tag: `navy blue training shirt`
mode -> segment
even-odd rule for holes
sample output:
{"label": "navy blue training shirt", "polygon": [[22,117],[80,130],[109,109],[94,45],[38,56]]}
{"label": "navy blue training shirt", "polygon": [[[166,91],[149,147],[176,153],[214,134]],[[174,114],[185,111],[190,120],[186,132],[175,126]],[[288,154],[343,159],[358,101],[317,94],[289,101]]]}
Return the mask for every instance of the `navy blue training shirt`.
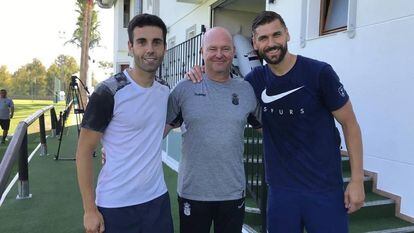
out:
{"label": "navy blue training shirt", "polygon": [[337,110],[345,105],[349,98],[337,75],[329,64],[301,56],[297,56],[297,60],[293,68],[286,74],[282,76],[275,75],[267,65],[255,68],[246,77],[253,87],[262,109],[262,115],[265,161],[266,182],[272,187],[280,187],[294,190],[315,191],[324,191],[342,187],[341,161],[338,132],[335,125],[334,118],[331,112]]}

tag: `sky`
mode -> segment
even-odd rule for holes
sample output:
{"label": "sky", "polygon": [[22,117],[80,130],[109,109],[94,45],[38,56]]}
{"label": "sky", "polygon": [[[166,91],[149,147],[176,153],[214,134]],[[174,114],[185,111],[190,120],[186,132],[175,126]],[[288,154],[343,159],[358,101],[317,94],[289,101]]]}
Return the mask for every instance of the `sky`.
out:
{"label": "sky", "polygon": [[[75,0],[29,0],[17,1],[7,0],[0,3],[0,65],[6,65],[11,73],[15,72],[18,68],[30,62],[35,58],[39,59],[47,69],[60,54],[71,55],[79,62],[81,50],[75,46],[70,44],[64,45],[64,42],[69,40],[76,27],[76,22],[78,14],[75,11]],[[113,8],[109,9],[102,9],[95,5],[98,12],[98,20],[100,21],[101,43],[101,47],[93,49],[89,56],[98,61],[106,61],[113,62]]]}

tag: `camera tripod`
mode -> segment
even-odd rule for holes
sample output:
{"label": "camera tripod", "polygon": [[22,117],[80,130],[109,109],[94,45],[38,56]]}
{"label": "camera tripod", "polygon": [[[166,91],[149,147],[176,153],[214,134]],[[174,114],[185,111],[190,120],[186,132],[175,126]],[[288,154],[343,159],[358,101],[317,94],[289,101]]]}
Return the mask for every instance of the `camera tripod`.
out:
{"label": "camera tripod", "polygon": [[84,105],[81,94],[79,91],[79,86],[76,80],[79,80],[82,86],[89,96],[89,91],[83,82],[76,76],[71,76],[70,89],[68,96],[70,100],[65,109],[63,113],[60,113],[60,128],[59,143],[57,153],[54,160],[75,160],[75,157],[69,158],[60,158],[60,150],[64,132],[65,126],[65,122],[69,114],[72,107],[73,106],[76,121],[77,133],[78,139],[80,134],[81,124],[80,126],[85,110]]}

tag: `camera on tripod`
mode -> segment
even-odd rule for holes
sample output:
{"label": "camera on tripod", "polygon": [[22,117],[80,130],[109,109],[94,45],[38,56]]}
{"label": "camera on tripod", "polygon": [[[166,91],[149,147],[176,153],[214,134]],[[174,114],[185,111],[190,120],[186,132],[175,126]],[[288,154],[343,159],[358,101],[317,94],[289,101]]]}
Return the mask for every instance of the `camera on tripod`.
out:
{"label": "camera on tripod", "polygon": [[70,87],[73,88],[78,87],[77,81],[75,80],[79,77],[72,75],[71,78]]}
{"label": "camera on tripod", "polygon": [[[78,138],[80,133],[81,127],[81,123],[85,110],[84,105],[79,87],[78,82],[78,80],[88,95],[90,93],[89,92],[87,88],[80,78],[74,75],[73,76],[72,74],[71,79],[69,86],[69,96],[70,101],[66,102],[72,104],[74,111],[74,112],[76,123]],[[63,120],[62,121],[61,126],[60,126],[62,130],[60,134],[59,140],[59,144],[57,153],[55,157],[55,160],[75,160],[75,158],[61,158],[59,157],[60,153],[61,142],[62,142],[63,131],[65,127],[65,120]],[[63,114],[61,113],[61,120],[63,115],[65,119],[69,114],[70,110],[71,109],[67,107],[64,109],[66,109]],[[95,157],[95,153],[94,151],[94,155]]]}
{"label": "camera on tripod", "polygon": [[[73,101],[74,107],[74,113],[77,114],[83,114],[84,112],[84,106],[81,94],[79,91],[79,86],[77,82],[77,80],[81,80],[78,77],[73,75],[72,77],[71,75],[70,89],[70,93]],[[84,87],[87,93],[88,92],[86,86],[84,86]],[[78,126],[79,129],[80,131],[80,129]],[[78,125],[78,121],[77,124]]]}

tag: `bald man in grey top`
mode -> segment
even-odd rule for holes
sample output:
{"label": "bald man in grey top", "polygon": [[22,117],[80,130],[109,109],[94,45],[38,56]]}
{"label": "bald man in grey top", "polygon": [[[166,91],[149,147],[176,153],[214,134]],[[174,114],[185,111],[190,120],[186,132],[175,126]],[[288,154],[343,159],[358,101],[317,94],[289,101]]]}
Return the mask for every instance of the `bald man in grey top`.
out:
{"label": "bald man in grey top", "polygon": [[225,29],[220,27],[216,27],[207,31],[203,38],[202,55],[205,62],[205,75],[202,81],[195,84],[188,80],[181,81],[173,90],[169,98],[167,116],[167,132],[172,128],[184,123],[185,131],[182,136],[182,155],[178,175],[178,187],[180,219],[180,233],[209,233],[213,221],[215,233],[240,233],[244,219],[245,178],[243,160],[244,136],[244,129],[247,121],[255,127],[260,127],[260,124],[253,115],[257,106],[256,98],[253,89],[249,83],[240,78],[231,78],[230,73],[231,65],[235,52],[231,34]]}

